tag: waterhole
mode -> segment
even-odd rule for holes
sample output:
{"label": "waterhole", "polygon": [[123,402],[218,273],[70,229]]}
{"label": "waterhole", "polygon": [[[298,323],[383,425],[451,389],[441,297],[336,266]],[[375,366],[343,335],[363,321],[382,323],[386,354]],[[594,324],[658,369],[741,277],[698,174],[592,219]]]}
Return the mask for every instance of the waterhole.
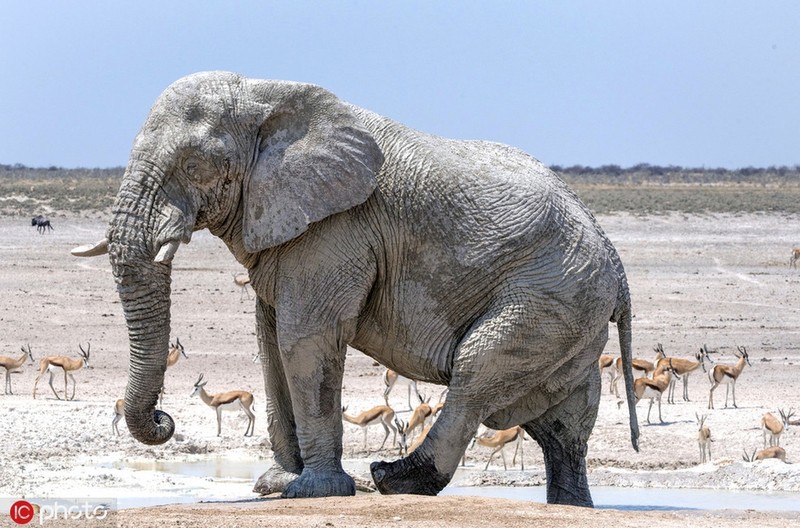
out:
{"label": "waterhole", "polygon": [[[629,510],[718,510],[722,509],[772,511],[800,511],[800,498],[796,492],[768,492],[704,489],[639,488],[631,487],[593,486],[591,490],[595,508]],[[270,461],[232,460],[219,458],[200,461],[184,462],[156,461],[120,462],[112,463],[112,467],[137,471],[155,471],[178,476],[212,479],[220,484],[241,485],[242,494],[240,498],[246,500],[256,498],[250,492],[253,483],[270,465]],[[497,486],[463,486],[449,485],[439,495],[450,495],[492,497],[546,503],[546,490],[544,486],[521,487]],[[118,501],[118,508],[131,508],[176,503],[197,502],[201,500],[214,500],[214,497],[202,498],[180,494],[180,489],[174,494],[161,497],[129,497]],[[368,471],[369,461],[343,461],[346,470],[354,474],[363,474]]]}

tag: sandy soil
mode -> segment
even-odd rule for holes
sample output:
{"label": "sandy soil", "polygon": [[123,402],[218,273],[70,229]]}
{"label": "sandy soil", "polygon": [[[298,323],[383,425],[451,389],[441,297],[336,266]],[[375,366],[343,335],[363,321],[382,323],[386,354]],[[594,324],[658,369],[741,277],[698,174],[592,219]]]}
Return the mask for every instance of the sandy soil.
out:
{"label": "sandy soil", "polygon": [[[118,507],[147,504],[146,498],[167,497],[173,502],[250,499],[253,480],[270,465],[260,367],[251,361],[256,350],[252,302],[234,285],[232,275],[242,270],[220,242],[206,233],[196,233],[192,243],[181,248],[174,264],[172,335],[181,339],[188,355],[167,372],[164,407],[177,422],[177,435],[164,446],[148,447],[133,441],[121,422],[122,436],[111,433],[113,401],[123,395],[127,372],[127,333],[107,260],[71,258],[68,249],[103,237],[105,222],[96,216],[52,217],[55,232],[39,236],[27,218],[0,216],[0,354],[17,357],[22,344],[30,344],[36,361],[46,355],[78,356],[78,344],[91,343],[90,368],[76,372],[77,389],[75,401],[57,401],[44,376],[32,398],[36,367],[26,364],[12,379],[14,395],[0,395],[2,446],[0,461],[0,499],[83,498],[115,500]],[[709,383],[701,372],[690,377],[690,402],[681,402],[662,405],[663,425],[654,406],[650,425],[646,424],[647,402],[640,403],[641,453],[631,450],[625,409],[605,387],[598,420],[590,442],[588,461],[591,485],[800,491],[800,465],[769,461],[746,464],[740,455],[762,445],[760,418],[767,411],[800,406],[796,380],[800,375],[800,271],[787,268],[790,247],[800,245],[796,218],[762,215],[632,217],[627,215],[598,218],[622,255],[634,299],[634,355],[652,360],[654,344],[662,343],[668,355],[689,357],[706,343],[718,362],[733,363],[736,346],[746,346],[751,359],[736,387],[737,408],[724,408],[724,386],[715,393],[716,410],[706,410]],[[556,526],[615,523],[621,526],[693,524],[697,526],[747,522],[766,527],[790,517],[754,512],[622,512],[550,507],[528,502],[456,497],[386,497],[361,493],[357,498],[308,501],[273,500],[131,509],[112,514],[113,522],[125,526],[147,526],[165,521],[205,526],[270,524],[276,526],[379,526],[392,519],[406,526],[420,525],[435,517],[437,526],[472,526],[478,508],[492,508],[494,519],[513,526],[544,521]],[[498,458],[483,472],[489,451],[478,446],[467,452],[467,466],[455,477],[459,485],[493,484],[536,485],[545,482],[540,450],[534,441],[525,442],[525,471],[504,471]],[[214,412],[189,394],[198,375],[204,372],[209,392],[236,389],[252,390],[256,400],[256,435],[244,439],[245,415],[231,411],[223,416],[223,435],[217,438]],[[382,402],[382,367],[353,349],[348,356],[343,400],[354,413]],[[367,477],[369,460],[396,458],[397,448],[378,449],[384,433],[372,427],[365,451],[361,429],[345,423],[345,460],[354,477]],[[707,413],[713,437],[713,463],[699,465],[695,413]],[[800,428],[791,428],[780,438],[790,461],[799,462]],[[390,397],[402,419],[408,417],[405,387],[399,385]],[[420,383],[421,392],[437,398],[442,388]],[[614,326],[606,353],[618,354]],[[55,377],[54,386],[63,397],[64,377]],[[182,463],[183,474],[167,472],[174,463]]]}

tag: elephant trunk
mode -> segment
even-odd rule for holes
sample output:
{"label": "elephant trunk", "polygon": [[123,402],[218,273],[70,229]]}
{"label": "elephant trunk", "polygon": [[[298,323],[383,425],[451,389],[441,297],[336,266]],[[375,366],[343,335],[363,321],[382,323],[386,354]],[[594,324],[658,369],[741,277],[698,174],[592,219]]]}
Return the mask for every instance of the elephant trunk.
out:
{"label": "elephant trunk", "polygon": [[[119,291],[128,327],[130,350],[129,378],[125,396],[125,416],[128,427],[134,438],[146,444],[161,444],[170,439],[174,431],[174,422],[169,415],[155,408],[163,383],[168,353],[170,324],[169,301],[170,290],[169,281],[169,271],[164,279],[150,282],[147,289],[133,289],[128,292]],[[167,267],[167,265],[160,264],[156,266]],[[133,269],[143,270],[141,266]]]}
{"label": "elephant trunk", "polygon": [[154,206],[158,192],[150,192],[141,185],[142,178],[132,178],[130,166],[124,178],[114,209],[114,216],[109,229],[109,256],[127,324],[130,350],[129,378],[125,396],[125,417],[130,432],[137,440],[150,445],[161,444],[169,440],[174,432],[174,422],[169,415],[154,408],[163,385],[168,352],[170,329],[170,300],[171,262],[155,262],[154,255],[160,246],[156,236],[161,230],[156,224],[161,217]]}

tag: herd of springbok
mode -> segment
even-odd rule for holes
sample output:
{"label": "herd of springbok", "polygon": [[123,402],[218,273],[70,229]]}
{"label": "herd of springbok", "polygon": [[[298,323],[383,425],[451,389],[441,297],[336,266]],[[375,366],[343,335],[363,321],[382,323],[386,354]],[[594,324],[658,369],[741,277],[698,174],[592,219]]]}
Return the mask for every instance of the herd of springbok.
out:
{"label": "herd of springbok", "polygon": [[[734,354],[738,360],[733,364],[714,364],[706,344],[694,355],[694,360],[683,358],[667,356],[660,342],[654,349],[656,356],[653,362],[640,358],[632,358],[636,404],[643,399],[649,400],[647,423],[650,424],[650,414],[654,401],[658,403],[659,421],[664,423],[661,413],[661,402],[663,394],[667,392],[667,403],[675,404],[674,393],[678,380],[682,382],[682,400],[689,403],[688,380],[690,375],[700,368],[706,374],[709,384],[707,409],[714,410],[714,391],[721,385],[726,385],[725,408],[728,407],[729,395],[733,407],[737,409],[735,389],[736,383],[747,365],[752,367],[746,348],[737,346],[737,350]],[[786,451],[779,444],[780,436],[788,427],[795,411],[779,409],[780,418],[769,412],[763,415],[761,423],[764,445],[761,450],[754,450],[749,454],[745,449],[744,460],[749,462],[771,458],[786,460]],[[601,377],[609,379],[609,392],[619,398],[618,382],[622,377],[622,363],[621,358],[603,354],[598,361]],[[708,414],[699,415],[695,412],[698,428],[698,444],[700,452],[700,463],[711,462],[711,444],[714,440],[709,427],[705,424]],[[618,406],[624,403],[619,399]]]}
{"label": "herd of springbok", "polygon": [[[406,456],[415,451],[428,434],[436,418],[446,403],[447,388],[440,393],[438,402],[433,405],[430,404],[431,397],[426,397],[418,392],[416,381],[402,376],[390,369],[386,369],[383,374],[385,389],[383,395],[385,404],[372,407],[357,414],[348,414],[346,405],[342,410],[343,421],[361,427],[364,434],[364,449],[367,450],[367,429],[371,426],[381,426],[385,433],[379,449],[383,449],[390,434],[393,434],[392,445],[398,446],[400,455]],[[495,455],[499,453],[503,462],[504,470],[508,467],[503,449],[510,444],[516,444],[512,463],[512,468],[516,463],[516,457],[519,452],[521,469],[524,469],[522,446],[525,434],[521,427],[516,426],[505,430],[493,431],[482,427],[474,437],[471,446],[478,445],[492,450],[485,468],[487,469]],[[406,421],[398,417],[396,412],[389,404],[389,394],[399,381],[408,384],[409,395],[408,399],[410,415]],[[419,402],[416,406],[411,406],[411,394],[413,390]]]}
{"label": "herd of springbok", "polygon": [[[666,402],[674,405],[676,388],[679,381],[682,385],[682,400],[689,403],[689,376],[702,369],[709,381],[707,409],[714,410],[714,392],[721,384],[726,386],[725,405],[737,408],[735,385],[747,365],[752,367],[746,347],[738,347],[734,354],[738,360],[733,364],[714,363],[705,344],[691,359],[666,355],[661,343],[654,348],[655,354],[654,361],[633,357],[635,405],[642,400],[649,400],[646,420],[649,425],[653,406],[657,403],[659,422],[664,423],[662,412],[662,396],[666,395]],[[435,406],[419,392],[415,381],[401,376],[387,368],[383,375],[385,385],[384,404],[375,406],[357,414],[347,414],[347,407],[343,407],[343,421],[361,427],[364,433],[364,449],[367,449],[367,427],[380,426],[384,431],[384,436],[378,449],[383,449],[392,434],[392,445],[399,445],[401,455],[413,452],[426,436],[436,416],[446,402],[444,391]],[[750,460],[777,458],[785,461],[785,451],[779,444],[780,435],[786,430],[795,411],[779,409],[780,419],[771,413],[766,413],[761,420],[764,438],[764,449],[749,455]],[[478,433],[472,443],[492,449],[487,466],[498,452],[506,469],[507,463],[503,450],[507,445],[515,444],[513,467],[518,452],[522,450],[525,433],[520,427],[513,427],[506,430],[491,432],[487,430]],[[617,396],[621,405],[618,383],[622,376],[622,358],[603,354],[598,361],[602,379],[608,378],[609,392]],[[401,381],[408,384],[410,417],[404,422],[389,404],[389,394],[396,384]],[[698,432],[697,436],[701,463],[711,462],[711,429],[705,424],[709,414],[696,414]],[[410,405],[412,391],[420,402],[415,408]]]}
{"label": "herd of springbok", "polygon": [[[49,373],[49,386],[58,400],[62,399],[53,385],[54,376],[60,372],[64,374],[64,400],[70,400],[74,399],[76,388],[76,383],[73,373],[84,367],[89,368],[89,361],[91,345],[87,345],[86,351],[79,343],[80,355],[79,359],[60,355],[52,355],[44,357],[39,361],[39,367],[33,390],[33,396],[35,400],[38,382],[45,373]],[[30,344],[21,347],[22,354],[18,357],[0,356],[0,367],[5,368],[5,395],[13,394],[11,380],[11,374],[20,373],[27,359],[31,366],[35,362]],[[73,382],[72,395],[68,397],[68,376]]]}
{"label": "herd of springbok", "polygon": [[[34,384],[32,396],[36,399],[38,383],[46,372],[49,376],[48,383],[57,400],[73,401],[75,397],[76,387],[75,373],[84,367],[89,368],[91,343],[85,349],[79,343],[79,358],[60,355],[49,355],[40,359],[38,371]],[[252,436],[254,427],[255,416],[252,411],[253,399],[252,393],[245,391],[230,391],[213,395],[207,393],[204,388],[205,382],[201,382],[204,375],[201,374],[190,396],[199,395],[204,403],[215,409],[217,417],[217,436],[221,435],[221,413],[223,409],[241,408],[250,419],[244,436]],[[20,373],[27,359],[29,366],[35,363],[34,357],[30,344],[21,347],[22,354],[18,357],[0,356],[0,366],[5,369],[5,395],[13,395],[12,384],[12,374]],[[180,357],[188,358],[180,339],[170,345],[167,360],[167,368],[175,365]],[[119,435],[118,423],[124,416],[124,399],[120,398],[115,401],[113,406],[112,433]],[[55,375],[63,372],[64,380],[64,391],[62,399],[53,383]],[[165,391],[163,385],[158,398],[160,407]],[[68,396],[69,380],[72,380],[72,391]]]}
{"label": "herd of springbok", "polygon": [[[407,456],[419,446],[428,434],[436,418],[446,403],[447,389],[442,391],[437,402],[431,406],[431,397],[426,397],[418,392],[416,381],[401,376],[391,369],[386,369],[383,373],[383,380],[385,387],[383,394],[385,404],[372,407],[357,414],[348,414],[346,406],[342,408],[342,421],[361,427],[364,432],[364,449],[367,449],[367,428],[374,425],[383,427],[384,432],[383,441],[378,449],[383,449],[390,434],[392,434],[392,445],[398,446],[400,455]],[[500,453],[504,469],[508,469],[504,450],[507,445],[515,444],[512,466],[516,464],[517,454],[519,452],[521,469],[525,469],[525,464],[522,458],[522,442],[526,435],[520,426],[498,431],[494,431],[482,427],[472,440],[472,447],[478,445],[492,450],[486,463],[486,470],[496,454]],[[389,404],[389,394],[398,383],[408,384],[408,410],[411,414],[406,421],[398,417],[396,413]],[[415,406],[411,406],[411,394],[412,390],[420,402]]]}
{"label": "herd of springbok", "polygon": [[[244,436],[252,436],[254,432],[255,416],[253,411],[254,397],[250,391],[235,390],[212,394],[206,393],[205,386],[208,381],[203,381],[204,374],[201,373],[189,396],[199,396],[204,403],[215,410],[217,421],[217,436],[221,436],[222,430],[222,423],[221,414],[223,410],[241,409],[248,418],[248,424]],[[178,337],[175,343],[170,343],[166,366],[168,368],[176,364],[181,356],[189,359]],[[124,398],[116,400],[114,407],[114,416],[112,422],[112,431],[119,436],[118,423],[124,416]],[[160,407],[165,390],[162,385],[159,400]]]}
{"label": "herd of springbok", "polygon": [[[689,376],[700,369],[704,372],[709,382],[707,409],[714,410],[714,392],[721,385],[726,385],[725,406],[737,407],[735,385],[747,365],[752,367],[746,347],[738,347],[734,354],[738,360],[733,364],[714,363],[705,344],[691,359],[666,355],[661,343],[654,347],[654,361],[633,357],[635,405],[644,399],[649,401],[646,420],[649,425],[653,405],[657,402],[659,422],[664,423],[662,412],[662,397],[666,392],[667,403],[674,404],[677,381],[682,383],[682,401],[689,402]],[[385,403],[356,414],[349,414],[346,406],[342,410],[342,417],[345,422],[362,427],[364,434],[364,450],[368,446],[367,429],[371,426],[381,426],[385,433],[378,450],[383,449],[391,433],[393,446],[397,446],[403,456],[413,452],[425,438],[446,401],[446,389],[440,394],[438,402],[432,405],[429,398],[419,393],[416,381],[404,377],[389,368],[383,371],[384,390],[382,395]],[[89,368],[90,344],[85,349],[79,344],[79,357],[52,355],[41,358],[33,390],[34,400],[39,381],[45,373],[49,374],[49,386],[57,399],[63,399],[52,382],[57,373],[64,376],[63,400],[74,400],[76,389],[75,373],[84,367]],[[254,398],[251,392],[239,390],[210,394],[204,389],[206,384],[201,373],[189,396],[198,395],[203,402],[214,409],[217,417],[217,436],[222,434],[221,413],[223,409],[241,409],[249,419],[244,436],[253,436],[255,421],[253,410]],[[764,444],[762,449],[744,453],[744,460],[752,461],[775,458],[785,461],[787,452],[780,445],[781,435],[787,430],[795,413],[793,409],[778,409],[778,415],[769,412],[763,415],[760,424]],[[504,448],[515,444],[513,467],[519,451],[523,470],[522,451],[525,433],[519,426],[500,431],[493,431],[483,428],[475,436],[471,444],[493,449],[486,464],[487,469],[496,454],[500,454],[505,469],[507,465]],[[608,392],[616,396],[621,406],[618,383],[622,377],[622,358],[602,354],[598,363],[602,380],[608,378]],[[16,357],[0,356],[0,367],[5,368],[5,394],[12,394],[12,373],[19,373],[25,362],[34,363],[34,356],[30,345],[21,347],[21,355]],[[711,444],[715,441],[706,422],[709,414],[696,414],[698,430],[697,437],[701,463],[711,462]],[[399,384],[406,384],[408,389],[408,411],[410,415],[404,420],[389,404],[389,394]],[[180,357],[188,358],[180,339],[170,345],[166,368],[174,366]],[[124,417],[124,398],[114,402],[112,432],[119,436],[118,422]],[[68,378],[72,380],[72,391],[69,395]],[[412,393],[419,403],[412,406]],[[162,386],[159,403],[164,393]],[[252,361],[259,361],[257,354]]]}

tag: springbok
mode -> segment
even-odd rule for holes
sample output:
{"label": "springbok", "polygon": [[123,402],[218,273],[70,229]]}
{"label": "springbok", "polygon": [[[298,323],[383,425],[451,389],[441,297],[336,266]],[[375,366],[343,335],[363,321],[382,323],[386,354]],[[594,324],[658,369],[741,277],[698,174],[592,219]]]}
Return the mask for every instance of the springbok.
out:
{"label": "springbok", "polygon": [[5,367],[5,394],[13,394],[11,387],[11,374],[19,372],[17,369],[21,367],[25,362],[26,357],[30,359],[30,364],[33,364],[34,361],[29,343],[26,350],[25,346],[21,346],[22,355],[18,358],[14,358],[6,356],[0,356],[0,367]]}
{"label": "springbok", "polygon": [[710,462],[711,458],[711,442],[713,442],[711,435],[710,428],[704,425],[707,415],[700,416],[695,412],[698,425],[698,442],[700,453],[701,464],[703,463]]}
{"label": "springbok", "polygon": [[387,368],[383,374],[383,380],[386,387],[383,394],[386,406],[389,406],[389,402],[388,397],[394,386],[399,382],[407,383],[408,389],[408,409],[413,409],[411,402],[411,395],[412,389],[419,399],[420,395],[417,386],[417,382],[413,380],[400,375],[395,371]]}
{"label": "springbok", "polygon": [[112,422],[112,432],[116,433],[118,437],[120,434],[117,423],[124,417],[124,399],[117,399],[114,406],[114,416]]}
{"label": "springbok", "polygon": [[395,412],[391,407],[384,405],[379,405],[355,415],[350,415],[346,414],[347,406],[342,407],[342,417],[344,421],[362,427],[364,434],[364,449],[367,449],[367,439],[368,427],[374,425],[382,425],[385,432],[385,436],[379,449],[383,449],[385,443],[388,438],[390,431],[394,433],[392,444],[393,446],[397,439],[397,430],[394,423],[395,419]]}
{"label": "springbok", "polygon": [[217,436],[221,436],[221,414],[223,409],[230,409],[241,408],[248,417],[248,425],[246,430],[244,436],[252,436],[254,432],[254,428],[255,416],[252,409],[254,401],[253,394],[247,391],[236,390],[212,395],[206,392],[205,387],[207,381],[203,381],[203,374],[200,374],[199,379],[195,382],[193,391],[191,392],[190,398],[198,394],[203,402],[216,411],[218,429]]}
{"label": "springbok", "polygon": [[[652,379],[642,377],[634,380],[634,393],[636,399],[634,405],[638,405],[639,401],[643,399],[649,399],[649,404],[647,418],[647,423],[650,424],[650,414],[654,400],[658,401],[659,421],[664,424],[661,413],[661,400],[663,392],[667,389],[671,381],[675,375],[674,369],[671,365],[671,361],[666,364],[662,363],[654,372]],[[622,403],[621,400],[618,405]]]}
{"label": "springbok", "polygon": [[429,403],[430,398],[426,401],[422,395],[419,396],[420,403],[414,410],[405,427],[401,432],[409,438],[411,434],[416,428],[420,428],[420,431],[424,430],[425,426],[429,421],[432,422],[433,410]]}
{"label": "springbok", "polygon": [[431,429],[433,424],[425,425],[421,432],[409,446],[408,443],[408,438],[405,432],[407,424],[402,420],[398,418],[394,418],[395,427],[396,427],[400,434],[400,439],[398,443],[400,448],[400,456],[407,456],[415,451],[421,444],[427,436]]}
{"label": "springbok", "polygon": [[[89,368],[89,359],[91,346],[89,342],[85,351],[79,343],[80,355],[79,359],[62,356],[48,356],[41,359],[39,366],[39,373],[36,378],[33,390],[33,398],[36,399],[36,392],[38,383],[41,377],[45,372],[49,372],[49,386],[57,398],[61,399],[53,386],[53,378],[58,368],[62,369],[64,374],[65,388],[65,400],[72,400],[74,399],[76,387],[76,382],[72,373],[84,367]],[[67,394],[68,383],[67,376],[73,381],[73,387],[72,396],[68,399]]]}
{"label": "springbok", "polygon": [[790,418],[794,415],[794,411],[791,409],[787,412],[779,408],[780,420],[773,413],[765,413],[762,417],[761,421],[762,431],[762,436],[764,443],[764,447],[780,445],[780,437],[784,431],[788,430],[790,422]]}
{"label": "springbok", "polygon": [[250,298],[249,292],[246,287],[250,284],[250,279],[248,273],[242,273],[238,274],[234,273],[233,276],[234,283],[241,288],[240,293],[240,303],[242,300],[242,296],[245,292],[249,301]]}
{"label": "springbok", "polygon": [[747,462],[751,462],[774,458],[786,462],[786,454],[785,449],[779,446],[773,446],[757,451],[755,450],[749,455],[745,449],[743,459]]}
{"label": "springbok", "polygon": [[701,354],[707,355],[707,348],[703,347],[695,356],[696,361],[675,357],[668,357],[664,352],[663,345],[659,342],[654,349],[656,353],[656,368],[661,363],[671,360],[676,376],[670,382],[667,402],[674,405],[674,394],[678,379],[681,379],[683,383],[683,400],[689,402],[688,389],[688,377],[702,365]]}
{"label": "springbok", "polygon": [[181,356],[182,356],[188,360],[188,356],[185,351],[184,346],[180,342],[179,338],[176,338],[176,342],[173,344],[171,343],[167,358],[166,366],[167,368],[171,367],[176,364]]}
{"label": "springbok", "polygon": [[609,393],[614,394],[614,387],[613,382],[616,375],[615,359],[613,355],[603,354],[599,358],[598,362],[601,378],[608,375],[609,379]]}
{"label": "springbok", "polygon": [[[655,365],[650,361],[639,358],[633,358],[632,363],[633,379],[646,378],[655,371]],[[615,361],[615,369],[616,373],[612,382],[613,388],[613,392],[618,399],[619,397],[618,389],[617,385],[619,380],[623,378],[623,367],[622,358],[618,357]]]}
{"label": "springbok", "polygon": [[515,464],[517,452],[520,452],[521,466],[521,470],[524,470],[523,450],[524,432],[520,426],[516,426],[511,428],[494,432],[493,434],[488,436],[484,435],[475,437],[474,442],[481,446],[494,449],[486,463],[484,470],[487,470],[491,461],[495,454],[500,453],[504,466],[504,470],[507,470],[507,465],[504,453],[505,446],[513,442],[516,442],[515,452],[512,461],[512,468]]}
{"label": "springbok", "polygon": [[[188,359],[188,357],[183,346],[180,342],[179,338],[176,338],[176,343],[170,345],[166,364],[166,368],[169,368],[176,364],[181,356]],[[163,397],[165,393],[165,388],[163,384],[159,396],[159,408],[162,407]]]}
{"label": "springbok", "polygon": [[437,403],[431,407],[431,425],[435,418],[436,418],[443,408],[447,400],[443,401],[450,388],[446,387],[442,392],[439,397],[439,399]]}
{"label": "springbok", "polygon": [[714,409],[713,398],[714,390],[721,384],[726,384],[726,392],[725,409],[728,405],[728,393],[732,392],[733,407],[737,408],[735,397],[735,385],[736,381],[741,374],[746,364],[752,366],[749,360],[749,357],[745,348],[737,346],[738,352],[734,353],[738,359],[737,363],[733,365],[725,365],[717,364],[708,372],[709,378],[712,385],[709,394],[708,409]]}

